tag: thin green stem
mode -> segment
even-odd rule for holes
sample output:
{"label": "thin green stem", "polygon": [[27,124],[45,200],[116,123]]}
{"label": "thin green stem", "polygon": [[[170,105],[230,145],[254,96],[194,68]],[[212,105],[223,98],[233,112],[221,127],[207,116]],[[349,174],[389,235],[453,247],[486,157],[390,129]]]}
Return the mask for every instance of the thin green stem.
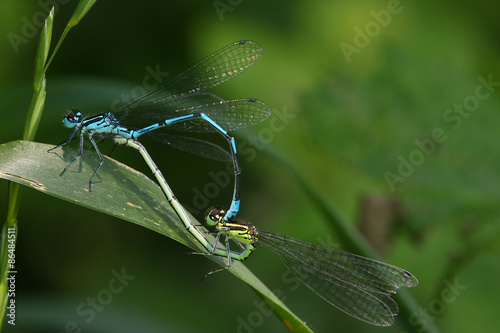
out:
{"label": "thin green stem", "polygon": [[[50,47],[54,14],[54,8],[50,11],[45,23],[44,27],[41,32],[35,62],[33,86],[34,90],[27,117],[23,134],[23,139],[30,141],[34,139],[42,116],[45,103],[46,91],[46,83],[45,74],[60,45],[71,28],[77,24],[81,20],[97,0],[81,0],[61,37],[48,62],[47,59]],[[21,186],[16,183],[9,183],[8,206],[8,210],[6,218],[0,238],[0,267],[1,271],[0,292],[0,332],[3,325],[9,300],[9,284],[7,279],[10,269],[9,258],[9,254],[15,255],[15,247],[17,236],[17,218],[20,202]],[[10,239],[8,235],[12,230],[15,234],[14,240]]]}
{"label": "thin green stem", "polygon": [[53,59],[62,43],[68,33],[72,27],[68,25],[67,25],[64,30],[55,47],[51,55],[51,56],[44,67],[43,72],[45,74]]}

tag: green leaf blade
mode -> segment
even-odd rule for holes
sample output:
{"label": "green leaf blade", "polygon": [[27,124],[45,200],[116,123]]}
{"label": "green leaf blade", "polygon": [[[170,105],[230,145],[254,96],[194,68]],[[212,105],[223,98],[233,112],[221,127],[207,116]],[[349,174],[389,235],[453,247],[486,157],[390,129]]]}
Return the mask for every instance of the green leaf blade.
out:
{"label": "green leaf blade", "polygon": [[[0,177],[32,188],[43,193],[113,216],[120,218],[155,231],[179,242],[199,252],[207,252],[193,236],[187,232],[155,182],[143,174],[106,156],[103,165],[93,183],[91,193],[88,189],[89,181],[99,163],[96,152],[86,150],[81,158],[61,176],[58,175],[77,155],[77,150],[69,148],[59,148],[50,152],[46,151],[54,146],[26,141],[14,141],[0,145]],[[309,328],[294,314],[254,275],[240,262],[234,260],[228,271],[247,283],[261,298],[265,300],[290,331],[295,332],[312,332]],[[206,256],[221,265],[226,265],[225,258],[214,256]],[[214,243],[214,236],[207,234],[209,240]],[[195,225],[202,224],[190,217]]]}

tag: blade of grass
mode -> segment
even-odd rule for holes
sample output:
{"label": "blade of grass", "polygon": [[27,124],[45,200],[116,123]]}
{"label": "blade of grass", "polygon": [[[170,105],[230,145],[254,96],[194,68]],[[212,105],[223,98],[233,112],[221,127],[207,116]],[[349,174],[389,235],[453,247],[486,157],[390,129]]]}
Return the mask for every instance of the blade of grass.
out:
{"label": "blade of grass", "polygon": [[73,14],[60,37],[49,60],[44,68],[44,73],[46,72],[58,50],[67,35],[72,28],[78,24],[84,17],[96,2],[98,0],[80,0]]}
{"label": "blade of grass", "polygon": [[[58,45],[53,52],[49,62],[47,62],[52,36],[52,31],[54,16],[54,6],[50,11],[42,30],[35,59],[34,78],[33,83],[34,91],[32,100],[29,109],[22,138],[25,140],[34,140],[45,104],[46,90],[46,84],[45,73],[58,48],[61,44],[69,29],[79,23],[97,0],[81,0],[76,9],[62,36],[59,40]],[[2,328],[5,318],[8,300],[8,288],[7,284],[9,242],[7,238],[7,231],[14,228],[16,236],[14,240],[14,252],[17,238],[17,215],[19,207],[21,189],[20,191],[20,185],[14,182],[9,184],[8,205],[6,220],[2,229],[2,234],[0,238],[1,259],[0,266],[1,274],[0,289],[0,332]]]}
{"label": "blade of grass", "polygon": [[[42,30],[37,52],[35,59],[34,79],[33,83],[34,91],[27,117],[23,137],[26,140],[33,140],[41,118],[45,102],[46,90],[46,83],[43,72],[43,68],[47,58],[51,40],[54,12],[53,7],[45,22],[44,28]],[[6,221],[2,229],[2,235],[0,239],[1,256],[0,270],[1,268],[0,293],[0,319],[0,331],[3,326],[8,302],[8,294],[9,290],[7,276],[9,272],[8,256],[9,252],[9,241],[7,237],[7,233],[9,229],[14,229],[16,236],[13,243],[15,251],[15,245],[17,238],[17,216],[19,207],[21,190],[19,184],[13,183],[9,183],[8,206]]]}

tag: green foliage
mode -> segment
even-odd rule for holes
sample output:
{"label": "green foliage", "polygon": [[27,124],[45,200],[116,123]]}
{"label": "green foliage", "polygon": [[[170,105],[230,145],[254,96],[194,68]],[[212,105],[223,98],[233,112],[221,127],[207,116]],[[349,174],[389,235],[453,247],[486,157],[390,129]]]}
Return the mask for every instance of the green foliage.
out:
{"label": "green foliage", "polygon": [[[497,137],[499,96],[495,89],[468,117],[449,118],[458,115],[453,108],[475,94],[479,77],[500,79],[498,35],[499,3],[484,0],[471,4],[452,2],[399,2],[397,11],[347,59],[340,46],[344,43],[355,44],[356,33],[382,19],[391,2],[368,1],[356,2],[309,1],[305,2],[170,2],[150,0],[142,6],[132,1],[100,1],[74,29],[70,38],[57,45],[57,56],[46,71],[49,30],[39,17],[50,15],[38,2],[26,3],[10,0],[0,4],[2,34],[8,36],[1,45],[0,111],[9,118],[0,123],[0,143],[22,147],[23,123],[30,140],[55,144],[70,135],[59,124],[66,109],[78,107],[87,115],[101,113],[153,82],[145,77],[156,71],[173,75],[222,46],[239,39],[251,39],[262,45],[265,53],[251,71],[214,92],[225,98],[256,97],[273,107],[273,116],[244,137],[235,132],[243,171],[241,216],[261,228],[359,253],[366,247],[350,240],[354,220],[363,220],[362,198],[375,195],[398,202],[401,208],[399,220],[364,232],[381,239],[386,248],[383,260],[413,272],[421,284],[409,291],[418,301],[409,300],[411,320],[398,316],[408,326],[388,328],[386,332],[420,331],[434,324],[444,331],[498,331],[498,321],[490,300],[500,297],[494,286],[500,275],[498,266],[499,234]],[[129,321],[137,320],[145,331],[250,331],[284,331],[285,327],[262,307],[252,291],[229,274],[220,273],[198,285],[197,280],[214,267],[211,261],[175,254],[177,244],[137,226],[28,189],[19,197],[20,187],[1,181],[0,201],[7,212],[7,227],[20,219],[18,254],[24,273],[17,278],[28,287],[18,299],[31,315],[40,314],[34,322],[44,322],[46,331],[63,331],[67,322],[75,320],[85,332],[99,331],[103,322],[119,331],[134,330]],[[244,263],[277,292],[278,296],[316,331],[345,331],[368,332],[376,330],[335,311],[320,299],[287,279],[282,265],[270,254],[258,250]],[[196,194],[203,193],[210,205],[226,204],[232,189],[221,186],[210,192],[224,167],[174,152],[145,140],[145,144],[182,204],[201,220],[205,207],[195,205]],[[74,309],[106,284],[112,265],[122,265],[138,277],[88,324]],[[83,159],[60,178],[58,167],[50,171],[54,181],[71,182],[82,198],[104,193],[86,192],[92,166],[96,165],[95,155],[86,151]],[[54,35],[67,31],[77,3],[73,1],[55,6]],[[384,173],[399,174],[400,159],[416,158],[420,149],[424,160],[391,188]],[[113,160],[106,160],[111,173],[99,175],[97,187],[123,179],[127,187],[133,185]],[[124,148],[115,150],[115,159],[148,175],[138,155]],[[437,127],[448,137],[427,155],[415,141],[428,143]],[[38,155],[63,166],[75,153],[68,148]],[[189,244],[189,237],[166,217],[164,228]],[[450,296],[446,282],[456,282],[469,288]],[[45,102],[45,112],[25,117],[26,109],[41,110]],[[40,303],[31,302],[42,293],[51,294]],[[112,315],[117,308],[125,309],[117,322]],[[67,298],[50,303],[56,293]],[[155,184],[133,172],[129,176]],[[162,197],[151,194],[152,202],[158,204]],[[11,174],[9,178],[33,184]],[[33,60],[35,53],[37,62],[34,79]],[[31,99],[33,82],[37,93]],[[126,214],[136,214],[130,205]],[[295,116],[284,120],[283,113]]]}
{"label": "green foliage", "polygon": [[[100,160],[96,155],[86,156],[79,166],[68,170],[62,178],[59,174],[67,164],[77,156],[78,151],[73,149],[63,149],[48,153],[47,150],[53,147],[49,145],[22,141],[15,141],[0,146],[1,159],[0,164],[0,177],[32,188],[41,192],[72,203],[137,224],[175,240],[191,248],[196,252],[207,252],[182,226],[171,206],[166,201],[158,185],[146,176],[108,157],[99,172],[98,180],[94,182],[93,191],[88,191],[88,182]],[[247,283],[265,300],[270,303],[276,314],[295,332],[309,332],[307,326],[299,319],[263,284],[242,264],[236,260],[228,270]],[[226,265],[225,259],[217,256],[206,256],[222,266]],[[216,239],[205,230],[209,239],[214,243]],[[191,217],[195,225],[201,224]]]}

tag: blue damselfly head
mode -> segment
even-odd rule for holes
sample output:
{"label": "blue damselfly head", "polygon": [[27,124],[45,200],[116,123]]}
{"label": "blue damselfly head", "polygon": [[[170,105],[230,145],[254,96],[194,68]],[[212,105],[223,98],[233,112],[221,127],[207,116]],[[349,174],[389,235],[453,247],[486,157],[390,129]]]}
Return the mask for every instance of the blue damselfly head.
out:
{"label": "blue damselfly head", "polygon": [[68,112],[68,113],[63,119],[63,123],[65,127],[70,128],[74,128],[76,125],[81,123],[83,119],[83,116],[81,112],[77,109],[73,109]]}

